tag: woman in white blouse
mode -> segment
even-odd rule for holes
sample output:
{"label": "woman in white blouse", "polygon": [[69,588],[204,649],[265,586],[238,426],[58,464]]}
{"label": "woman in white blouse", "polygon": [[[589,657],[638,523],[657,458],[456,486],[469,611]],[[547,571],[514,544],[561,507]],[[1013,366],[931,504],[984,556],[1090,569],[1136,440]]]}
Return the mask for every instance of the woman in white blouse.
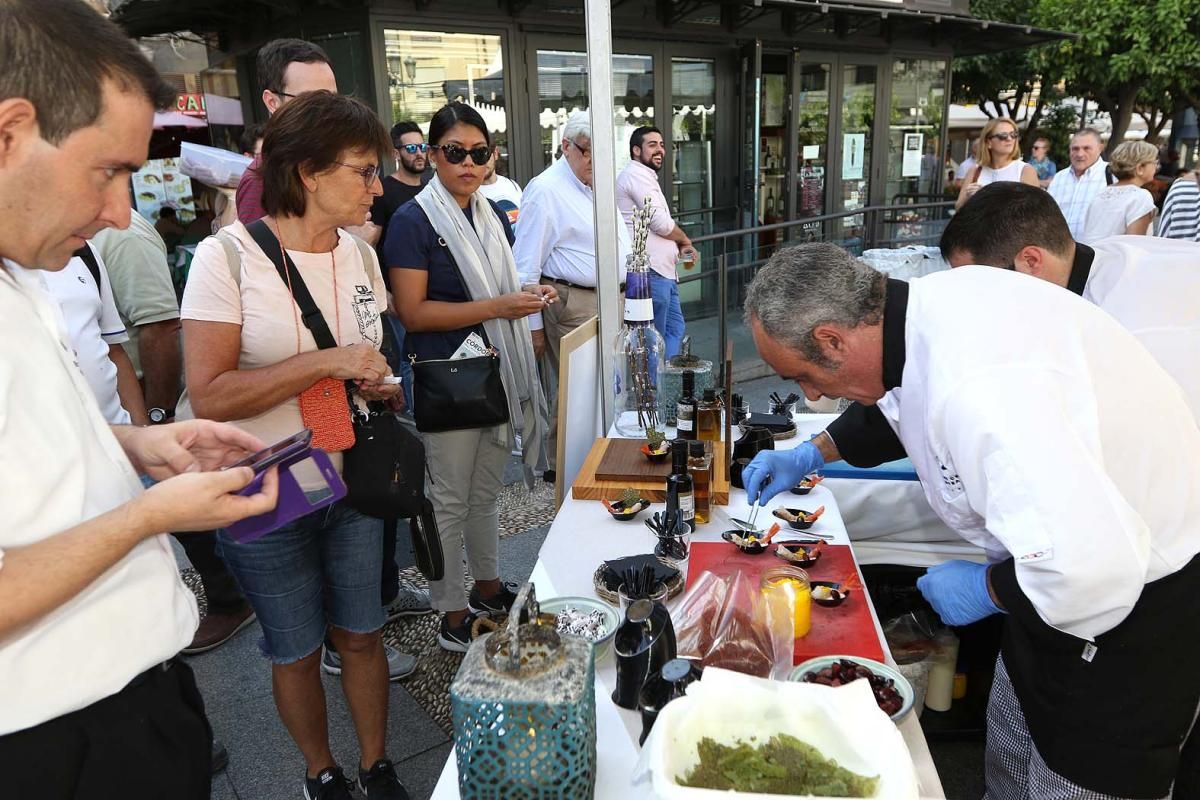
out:
{"label": "woman in white blouse", "polygon": [[1150,227],[1155,211],[1153,196],[1143,187],[1153,180],[1159,165],[1157,147],[1144,141],[1128,141],[1122,143],[1113,151],[1109,167],[1118,182],[1101,190],[1089,205],[1080,239],[1083,243],[1092,244],[1101,239],[1117,235],[1145,235],[1150,233]]}
{"label": "woman in white blouse", "polygon": [[1019,129],[1011,119],[997,118],[989,121],[977,141],[974,154],[978,164],[967,177],[959,193],[955,207],[959,208],[979,189],[991,183],[1003,181],[1023,182],[1035,186],[1039,185],[1035,168],[1021,160]]}

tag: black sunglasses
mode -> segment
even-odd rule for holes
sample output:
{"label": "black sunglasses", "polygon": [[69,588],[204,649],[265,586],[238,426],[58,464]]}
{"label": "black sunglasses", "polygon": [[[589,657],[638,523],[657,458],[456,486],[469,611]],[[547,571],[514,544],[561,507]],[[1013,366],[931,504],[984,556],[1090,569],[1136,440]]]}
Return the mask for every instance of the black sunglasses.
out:
{"label": "black sunglasses", "polygon": [[398,147],[409,154],[414,154],[418,152],[425,153],[429,149],[429,145],[426,143],[412,143],[408,144],[403,144]]}
{"label": "black sunglasses", "polygon": [[468,150],[458,145],[429,145],[430,148],[441,150],[444,157],[450,164],[456,165],[462,163],[469,154],[475,166],[485,166],[490,158],[492,150],[491,146],[479,146]]}

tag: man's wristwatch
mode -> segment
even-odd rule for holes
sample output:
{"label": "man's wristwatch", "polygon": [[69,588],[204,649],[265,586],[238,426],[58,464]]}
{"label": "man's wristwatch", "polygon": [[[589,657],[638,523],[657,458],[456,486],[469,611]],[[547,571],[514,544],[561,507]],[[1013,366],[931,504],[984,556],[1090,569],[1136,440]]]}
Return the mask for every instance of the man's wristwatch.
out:
{"label": "man's wristwatch", "polygon": [[148,410],[148,416],[151,424],[162,424],[170,422],[175,416],[175,409],[165,409],[156,407]]}

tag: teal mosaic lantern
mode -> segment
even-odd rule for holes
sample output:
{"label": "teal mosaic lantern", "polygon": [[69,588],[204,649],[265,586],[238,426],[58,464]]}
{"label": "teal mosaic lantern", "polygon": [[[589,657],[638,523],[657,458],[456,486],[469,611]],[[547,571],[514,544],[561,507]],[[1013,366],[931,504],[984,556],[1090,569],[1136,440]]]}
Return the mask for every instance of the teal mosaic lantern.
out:
{"label": "teal mosaic lantern", "polygon": [[471,645],[450,688],[460,795],[463,800],[580,800],[593,797],[596,775],[596,725],[593,652],[591,643],[575,637],[560,637],[551,625],[536,623],[540,616],[533,584],[527,583],[520,589],[505,628],[478,638]]}

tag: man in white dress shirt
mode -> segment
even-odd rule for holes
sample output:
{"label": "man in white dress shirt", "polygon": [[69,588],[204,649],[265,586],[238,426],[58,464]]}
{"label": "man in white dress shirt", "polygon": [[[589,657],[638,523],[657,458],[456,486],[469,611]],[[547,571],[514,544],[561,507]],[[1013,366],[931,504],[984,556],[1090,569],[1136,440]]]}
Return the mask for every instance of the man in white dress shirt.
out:
{"label": "man in white dress shirt", "polygon": [[1111,236],[1089,246],[1073,240],[1056,205],[1042,190],[1016,183],[998,183],[985,187],[973,197],[971,206],[958,210],[944,231],[939,248],[952,267],[976,264],[1013,269],[1068,289],[1104,309],[1134,335],[1179,384],[1196,419],[1200,422],[1200,243],[1141,236]]}
{"label": "man in white dress shirt", "polygon": [[1106,162],[1100,157],[1104,146],[1099,133],[1092,128],[1085,128],[1075,133],[1071,139],[1069,149],[1070,167],[1056,173],[1047,190],[1057,203],[1067,221],[1072,237],[1078,240],[1081,236],[1089,207],[1093,199],[1109,182]]}
{"label": "man in white dress shirt", "polygon": [[[592,190],[591,128],[588,111],[577,111],[570,116],[563,130],[562,157],[528,183],[521,197],[520,216],[513,252],[522,285],[543,283],[553,285],[558,292],[559,300],[529,319],[536,356],[548,353],[550,374],[557,375],[561,338],[598,313],[594,213],[594,198]],[[549,468],[544,476],[547,482],[554,482],[557,434],[557,412],[556,393],[552,393],[548,450]],[[631,249],[625,225],[618,219],[619,263],[614,266],[623,280],[626,259]]]}
{"label": "man in white dress shirt", "polygon": [[[1200,431],[1173,380],[1130,333],[1097,307],[1042,281],[994,268],[968,266],[903,283],[886,277],[831,244],[809,244],[781,250],[755,275],[744,306],[759,354],[784,378],[796,380],[808,397],[837,396],[878,411],[893,442],[910,456],[932,509],[952,528],[987,552],[990,564],[950,561],[931,568],[916,584],[946,624],[959,626],[1005,613],[1003,642],[988,710],[986,776],[989,799],[1168,797],[1178,772],[1188,771],[1180,752],[1200,706],[1200,639],[1192,634],[1200,624]],[[791,451],[763,451],[742,473],[749,499],[763,504],[835,457],[866,465],[895,449],[832,427]]]}
{"label": "man in white dress shirt", "polygon": [[[261,494],[238,496],[254,475],[249,468],[218,470],[263,445],[232,426],[201,422],[139,428],[108,425],[77,365],[51,298],[37,278],[36,270],[61,270],[84,241],[106,226],[126,227],[130,219],[129,177],[146,159],[154,110],[172,103],[175,95],[129,38],[80,0],[0,0],[0,370],[0,472],[5,476],[4,523],[0,528],[0,760],[4,797],[57,800],[78,797],[207,800],[210,793],[211,732],[190,670],[173,657],[190,642],[199,618],[194,597],[181,581],[166,531],[215,528],[275,507],[276,478],[269,473]],[[144,492],[138,471],[162,482]]]}
{"label": "man in white dress shirt", "polygon": [[681,256],[695,260],[696,252],[686,234],[674,221],[657,179],[665,159],[665,143],[661,133],[656,127],[645,126],[634,129],[630,139],[630,162],[616,179],[617,204],[632,238],[634,213],[649,196],[654,213],[650,220],[646,249],[650,262],[655,327],[664,338],[667,358],[679,353],[685,327],[677,285],[676,260]]}

